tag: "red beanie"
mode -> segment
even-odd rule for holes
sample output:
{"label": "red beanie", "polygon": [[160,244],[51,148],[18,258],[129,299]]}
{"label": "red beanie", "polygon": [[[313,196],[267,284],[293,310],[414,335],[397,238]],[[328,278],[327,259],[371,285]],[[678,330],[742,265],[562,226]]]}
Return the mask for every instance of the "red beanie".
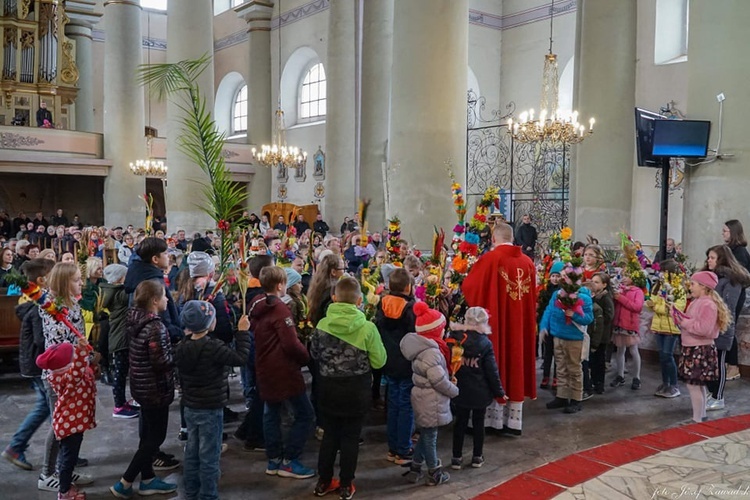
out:
{"label": "red beanie", "polygon": [[451,352],[443,338],[446,323],[446,319],[440,312],[430,308],[425,302],[418,302],[412,307],[416,317],[415,325],[417,334],[435,341],[446,360],[446,367],[450,367]]}
{"label": "red beanie", "polygon": [[60,344],[52,345],[36,358],[36,364],[40,369],[57,370],[66,366],[71,363],[73,355],[74,346],[69,342],[65,342]]}

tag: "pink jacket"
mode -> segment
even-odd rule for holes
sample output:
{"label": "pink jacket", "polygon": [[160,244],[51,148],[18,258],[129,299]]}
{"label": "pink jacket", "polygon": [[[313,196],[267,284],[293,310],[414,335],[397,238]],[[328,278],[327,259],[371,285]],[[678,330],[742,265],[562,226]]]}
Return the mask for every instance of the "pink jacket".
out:
{"label": "pink jacket", "polygon": [[681,344],[684,346],[689,346],[710,345],[719,336],[719,329],[717,324],[718,314],[717,306],[709,296],[704,296],[692,301],[685,314],[675,314],[675,321],[681,329]]}
{"label": "pink jacket", "polygon": [[619,327],[625,330],[639,332],[640,328],[640,314],[644,304],[644,295],[641,289],[633,286],[622,287],[619,297],[615,301],[615,311],[613,323],[613,327]]}

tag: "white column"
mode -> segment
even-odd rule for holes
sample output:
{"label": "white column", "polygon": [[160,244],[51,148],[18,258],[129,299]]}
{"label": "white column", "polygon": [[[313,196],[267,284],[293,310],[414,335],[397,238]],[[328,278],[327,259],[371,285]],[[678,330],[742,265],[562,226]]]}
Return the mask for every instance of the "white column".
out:
{"label": "white column", "polygon": [[382,164],[388,162],[388,142],[391,82],[393,57],[393,40],[394,0],[369,0],[364,3],[362,65],[362,98],[360,168],[360,192],[362,197],[371,199],[368,219],[370,227],[375,230],[385,226],[385,208]]}
{"label": "white column", "polygon": [[[263,144],[270,144],[272,137],[272,95],[271,42],[270,38],[273,3],[260,0],[252,0],[243,4],[235,9],[238,15],[248,23],[249,46],[248,119],[247,142],[258,147]],[[251,183],[249,187],[248,208],[259,214],[260,208],[271,201],[272,177],[271,169],[256,163]]]}
{"label": "white column", "polygon": [[[196,231],[202,232],[215,226],[215,222],[198,208],[207,203],[195,181],[208,182],[208,176],[178,147],[178,139],[182,132],[182,119],[184,114],[172,97],[167,105],[167,162],[168,166],[167,201],[167,219],[170,230],[184,229],[189,233]],[[167,47],[167,62],[174,63],[184,60],[198,59],[206,54],[213,55],[213,18],[212,3],[204,0],[180,0],[168,2]],[[212,60],[196,82],[206,102],[206,109],[213,110],[214,105],[214,65]]]}
{"label": "white column", "polygon": [[[737,40],[746,40],[750,18],[750,2],[739,0],[728,0],[720,2],[691,2],[689,15],[688,96],[687,108],[691,119],[711,120],[710,148],[716,148],[720,131],[722,135],[720,153],[733,155],[732,157],[695,167],[686,166],[688,184],[685,190],[684,221],[684,249],[693,262],[700,262],[707,248],[721,242],[721,229],[726,220],[735,219],[741,220],[746,236],[750,231],[750,219],[747,208],[748,194],[750,190],[750,144],[747,139],[747,118],[750,114],[750,103],[747,98],[747,83],[750,79],[750,70],[743,44],[738,44]],[[723,123],[718,123],[719,106],[716,95],[724,93]]]}
{"label": "white column", "polygon": [[595,133],[578,146],[576,157],[571,169],[571,211],[576,235],[593,234],[603,243],[616,243],[618,231],[629,229],[631,208],[634,155],[634,127],[632,117],[635,103],[636,37],[637,29],[636,2],[612,0],[578,0],[578,28],[576,54],[576,105],[583,120],[592,116],[596,118]]}
{"label": "white column", "polygon": [[326,196],[324,200],[324,217],[332,227],[338,227],[345,216],[352,216],[357,208],[355,177],[356,106],[355,101],[356,68],[355,63],[355,0],[330,0],[326,74],[327,84],[326,148]]}
{"label": "white column", "polygon": [[102,14],[94,12],[94,4],[88,1],[74,0],[67,0],[65,11],[71,21],[65,27],[65,35],[76,42],[76,63],[79,73],[79,79],[77,84],[78,92],[75,104],[75,130],[89,132],[96,132],[94,113],[93,80],[94,63],[93,58],[92,26],[99,22]]}
{"label": "white column", "polygon": [[[402,219],[402,237],[417,244],[420,249],[429,249],[432,242],[433,225],[444,228],[448,233],[455,223],[455,216],[445,162],[450,160],[456,165],[463,165],[465,160],[466,134],[466,90],[468,59],[468,0],[411,0],[395,2],[393,48],[393,71],[391,92],[390,141],[390,162],[394,169],[389,178],[390,213]],[[463,182],[464,169],[456,169],[459,182]]]}
{"label": "white column", "polygon": [[144,93],[136,78],[137,70],[142,61],[141,7],[137,1],[125,0],[114,0],[104,2],[104,22],[107,35],[103,70],[104,76],[104,112],[103,121],[105,158],[112,160],[112,167],[105,181],[104,190],[105,222],[107,226],[132,224],[137,227],[143,226],[145,209],[138,197],[145,192],[145,179],[134,175],[129,168],[129,163],[145,156],[144,123]]}

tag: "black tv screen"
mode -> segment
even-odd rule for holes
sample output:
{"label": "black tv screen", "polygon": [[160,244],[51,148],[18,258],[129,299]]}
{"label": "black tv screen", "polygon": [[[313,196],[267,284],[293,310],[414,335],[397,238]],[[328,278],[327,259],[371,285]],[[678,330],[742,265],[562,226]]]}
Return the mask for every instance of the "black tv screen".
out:
{"label": "black tv screen", "polygon": [[664,120],[664,117],[656,113],[640,108],[635,108],[635,123],[638,166],[659,167],[661,164],[660,158],[653,157],[653,136],[654,122],[658,120]]}
{"label": "black tv screen", "polygon": [[652,154],[655,156],[666,157],[701,158],[706,157],[708,152],[708,144],[710,132],[710,121],[686,120],[659,120],[654,123],[653,146]]}

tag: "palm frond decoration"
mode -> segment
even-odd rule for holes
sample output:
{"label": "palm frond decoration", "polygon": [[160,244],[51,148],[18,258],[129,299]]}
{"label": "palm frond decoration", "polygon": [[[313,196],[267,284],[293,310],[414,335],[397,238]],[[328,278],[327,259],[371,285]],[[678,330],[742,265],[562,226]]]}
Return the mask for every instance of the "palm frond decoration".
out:
{"label": "palm frond decoration", "polygon": [[207,54],[198,59],[168,63],[141,65],[138,71],[138,81],[143,85],[149,86],[153,94],[160,99],[171,98],[183,113],[182,122],[182,129],[178,139],[178,148],[205,173],[207,180],[195,179],[200,184],[205,203],[196,206],[211,217],[216,223],[221,239],[220,272],[226,271],[232,250],[233,243],[231,222],[238,219],[248,194],[234,181],[222,155],[226,136],[218,130],[196,81],[207,68],[211,60],[211,56]]}

